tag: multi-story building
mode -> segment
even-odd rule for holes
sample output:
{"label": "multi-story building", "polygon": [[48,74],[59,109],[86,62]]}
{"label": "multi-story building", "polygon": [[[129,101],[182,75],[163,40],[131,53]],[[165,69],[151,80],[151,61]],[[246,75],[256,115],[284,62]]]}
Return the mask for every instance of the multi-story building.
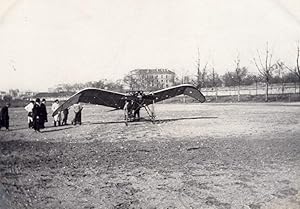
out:
{"label": "multi-story building", "polygon": [[149,91],[158,89],[165,88],[172,86],[175,84],[175,73],[167,69],[136,69],[131,71],[130,70],[129,76],[126,77],[130,79],[131,80],[127,80],[127,82],[132,90],[140,89]]}

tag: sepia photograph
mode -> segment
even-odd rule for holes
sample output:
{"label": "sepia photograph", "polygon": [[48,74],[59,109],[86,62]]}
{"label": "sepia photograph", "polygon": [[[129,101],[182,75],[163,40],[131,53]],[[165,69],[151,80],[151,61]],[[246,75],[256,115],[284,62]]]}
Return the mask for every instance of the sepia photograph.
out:
{"label": "sepia photograph", "polygon": [[0,0],[0,209],[300,209],[300,0]]}

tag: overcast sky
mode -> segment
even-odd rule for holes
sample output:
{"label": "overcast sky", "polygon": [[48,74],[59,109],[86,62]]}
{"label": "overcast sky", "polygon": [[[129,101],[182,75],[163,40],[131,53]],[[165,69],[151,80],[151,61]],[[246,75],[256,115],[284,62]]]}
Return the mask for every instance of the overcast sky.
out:
{"label": "overcast sky", "polygon": [[221,74],[234,68],[234,60],[239,52],[242,65],[248,67],[249,71],[255,72],[255,66],[250,61],[259,49],[263,54],[267,41],[273,52],[274,60],[280,59],[291,65],[295,65],[296,51],[296,44],[300,37],[300,0],[294,0],[123,0],[0,0],[0,90],[7,90],[11,88],[27,89],[43,91],[59,83],[68,83],[92,81],[106,78],[113,80],[120,79],[131,70],[138,68],[167,68],[174,71],[179,75],[191,75],[196,73],[197,48],[199,48],[202,65],[208,61],[209,67],[214,66],[217,72]]}

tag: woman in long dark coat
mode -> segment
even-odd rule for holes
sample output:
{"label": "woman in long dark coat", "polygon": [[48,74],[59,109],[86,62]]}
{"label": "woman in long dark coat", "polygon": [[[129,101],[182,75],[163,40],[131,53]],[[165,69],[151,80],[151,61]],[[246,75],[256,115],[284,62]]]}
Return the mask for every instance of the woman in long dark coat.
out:
{"label": "woman in long dark coat", "polygon": [[40,132],[41,124],[40,119],[41,121],[41,111],[40,100],[41,99],[37,98],[32,111],[33,117],[33,129],[36,131]]}
{"label": "woman in long dark coat", "polygon": [[44,99],[42,99],[42,103],[40,105],[41,110],[40,123],[40,127],[41,129],[46,127],[45,126],[45,124],[44,126],[45,122],[49,121],[47,119],[47,113],[46,104],[46,100]]}
{"label": "woman in long dark coat", "polygon": [[0,115],[1,120],[0,121],[1,121],[0,128],[3,127],[5,127],[7,131],[8,129],[9,131],[9,118],[8,107],[11,105],[8,103],[7,102],[6,106],[2,107],[1,112],[1,117]]}

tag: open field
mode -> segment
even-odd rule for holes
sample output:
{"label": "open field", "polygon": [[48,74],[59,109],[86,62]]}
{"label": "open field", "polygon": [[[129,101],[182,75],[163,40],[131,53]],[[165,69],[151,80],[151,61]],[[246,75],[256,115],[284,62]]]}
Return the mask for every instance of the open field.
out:
{"label": "open field", "polygon": [[26,114],[22,108],[10,108],[11,131],[7,132],[2,130],[0,134],[0,207],[17,208],[104,208],[138,208],[159,209],[164,208],[243,209],[285,208],[294,209],[300,208],[300,103],[291,103],[245,104],[161,104],[156,106],[158,121],[154,124],[148,121],[130,123],[127,128],[123,122],[123,111],[108,112],[108,108],[97,106],[85,106],[83,113],[83,126],[49,127],[53,124],[51,117],[47,128],[40,134],[27,129]]}

